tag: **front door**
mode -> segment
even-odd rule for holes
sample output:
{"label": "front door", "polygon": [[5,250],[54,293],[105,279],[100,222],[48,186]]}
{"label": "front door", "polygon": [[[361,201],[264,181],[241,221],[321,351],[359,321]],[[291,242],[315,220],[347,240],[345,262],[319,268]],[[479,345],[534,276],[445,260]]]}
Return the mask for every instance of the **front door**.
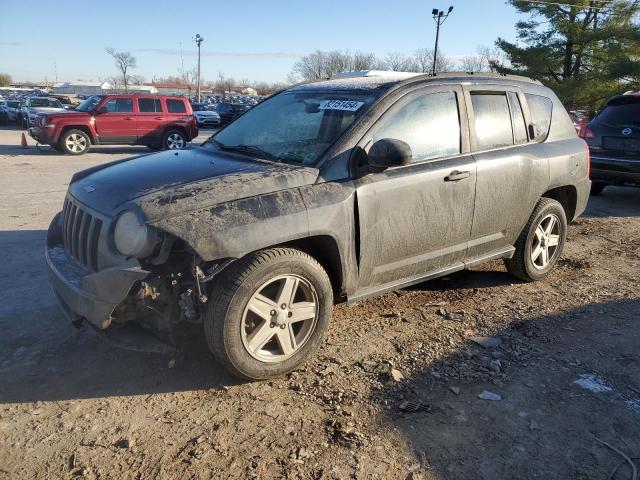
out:
{"label": "front door", "polygon": [[462,266],[471,229],[475,196],[476,170],[474,159],[469,153],[466,111],[461,88],[454,86],[420,88],[404,96],[390,108],[374,126],[360,144],[366,152],[377,139],[388,138],[403,140],[411,147],[413,156],[411,165],[389,168],[381,172],[362,175],[355,183],[360,231],[360,270],[357,297],[396,285],[414,282],[432,273]]}
{"label": "front door", "polygon": [[99,107],[98,112],[95,116],[95,127],[100,139],[100,143],[123,144],[135,143],[137,139],[136,119],[133,108],[133,99],[130,97],[116,97],[110,99],[105,103]]}

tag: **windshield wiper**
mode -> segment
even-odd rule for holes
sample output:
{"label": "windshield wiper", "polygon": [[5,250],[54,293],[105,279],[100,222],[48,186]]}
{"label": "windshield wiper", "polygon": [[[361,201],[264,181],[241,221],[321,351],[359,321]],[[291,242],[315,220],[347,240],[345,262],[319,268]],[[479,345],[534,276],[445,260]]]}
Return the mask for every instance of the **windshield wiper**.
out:
{"label": "windshield wiper", "polygon": [[240,144],[238,145],[225,145],[218,141],[213,138],[213,142],[220,148],[224,150],[230,151],[234,151],[251,154],[252,156],[256,156],[256,155],[264,157],[270,160],[278,160],[278,157],[271,153],[257,146]]}

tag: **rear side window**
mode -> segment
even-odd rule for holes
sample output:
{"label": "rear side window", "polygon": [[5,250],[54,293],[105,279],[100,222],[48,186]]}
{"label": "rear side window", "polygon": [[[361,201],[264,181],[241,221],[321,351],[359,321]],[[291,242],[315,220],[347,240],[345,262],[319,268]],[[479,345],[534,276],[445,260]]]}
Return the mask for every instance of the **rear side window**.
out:
{"label": "rear side window", "polygon": [[413,153],[412,162],[417,162],[454,155],[460,153],[460,124],[458,112],[458,106],[455,92],[443,92],[426,94],[419,96],[385,118],[382,125],[373,138],[373,142],[385,138],[399,139],[409,144]]}
{"label": "rear side window", "polygon": [[551,99],[547,97],[527,93],[525,95],[531,116],[532,121],[534,125],[535,140],[542,140],[546,138],[548,134],[551,122],[552,114],[552,109],[553,103]]}
{"label": "rear side window", "polygon": [[477,150],[485,150],[503,147],[513,145],[513,136],[511,115],[506,94],[502,93],[498,94],[490,93],[472,93],[471,97],[475,121],[475,129],[477,144]]}
{"label": "rear side window", "polygon": [[184,103],[184,101],[175,99],[167,99],[166,101],[168,113],[185,113],[187,112],[186,107]]}
{"label": "rear side window", "polygon": [[142,98],[138,100],[139,112],[143,113],[147,113],[162,112],[162,108],[161,103],[159,99],[147,98]]}
{"label": "rear side window", "polygon": [[640,98],[630,95],[612,99],[598,115],[597,120],[609,126],[618,126],[637,125],[640,117]]}
{"label": "rear side window", "polygon": [[514,143],[518,145],[528,142],[527,134],[523,112],[518,96],[515,92],[508,92],[507,94],[511,111],[512,122],[514,138]]}
{"label": "rear side window", "polygon": [[112,113],[124,112],[125,113],[129,112],[133,112],[133,104],[132,99],[128,98],[116,98],[118,99],[113,99],[109,101],[105,105],[107,112]]}

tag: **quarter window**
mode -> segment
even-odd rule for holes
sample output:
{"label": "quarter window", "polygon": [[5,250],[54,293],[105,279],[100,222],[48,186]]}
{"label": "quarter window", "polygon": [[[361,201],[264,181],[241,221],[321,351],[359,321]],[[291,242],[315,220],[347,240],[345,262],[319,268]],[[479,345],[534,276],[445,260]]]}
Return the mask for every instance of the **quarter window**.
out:
{"label": "quarter window", "polygon": [[518,96],[515,92],[508,92],[507,94],[511,111],[514,139],[514,144],[522,144],[528,142],[526,127],[522,108]]}
{"label": "quarter window", "polygon": [[411,148],[413,154],[412,162],[419,162],[454,155],[460,153],[460,124],[457,100],[455,92],[440,92],[421,95],[398,109],[385,118],[382,125],[373,138],[373,142],[385,138],[397,139],[406,142]]}
{"label": "quarter window", "polygon": [[535,140],[542,140],[546,138],[548,134],[550,126],[552,114],[552,100],[543,96],[531,94],[525,94],[529,108],[535,132]]}
{"label": "quarter window", "polygon": [[186,113],[186,108],[184,103],[182,100],[172,99],[167,99],[166,101],[167,105],[167,109],[169,113]]}
{"label": "quarter window", "polygon": [[475,129],[477,144],[477,150],[486,150],[508,146],[513,144],[513,135],[510,112],[506,94],[484,93],[472,93],[471,97],[475,121]]}
{"label": "quarter window", "polygon": [[133,112],[133,104],[132,99],[128,98],[116,98],[116,99],[109,100],[105,106],[108,113],[124,113]]}
{"label": "quarter window", "polygon": [[162,112],[162,108],[161,103],[159,99],[147,98],[138,99],[138,105],[140,113],[158,112]]}

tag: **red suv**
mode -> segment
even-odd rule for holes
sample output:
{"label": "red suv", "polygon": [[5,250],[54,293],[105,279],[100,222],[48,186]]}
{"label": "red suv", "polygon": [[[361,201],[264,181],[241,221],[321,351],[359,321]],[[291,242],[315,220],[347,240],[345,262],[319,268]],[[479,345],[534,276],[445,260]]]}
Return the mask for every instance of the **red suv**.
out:
{"label": "red suv", "polygon": [[33,127],[29,129],[30,136],[40,143],[48,144],[62,152],[74,155],[87,153],[92,145],[122,144],[137,145],[145,145],[153,149],[180,149],[185,147],[187,143],[198,135],[198,131],[195,118],[189,102],[184,97],[129,94],[91,96],[79,105],[75,110],[56,113],[43,113],[37,115]]}

